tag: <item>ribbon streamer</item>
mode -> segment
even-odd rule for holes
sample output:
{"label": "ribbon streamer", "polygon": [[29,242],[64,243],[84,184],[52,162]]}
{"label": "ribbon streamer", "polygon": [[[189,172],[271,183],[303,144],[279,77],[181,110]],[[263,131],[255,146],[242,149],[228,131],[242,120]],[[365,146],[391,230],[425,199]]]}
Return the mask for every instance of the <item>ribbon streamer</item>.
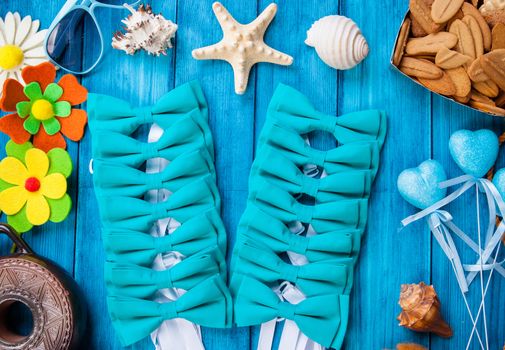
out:
{"label": "ribbon streamer", "polygon": [[[505,231],[505,225],[501,224],[495,229],[496,208],[498,208],[499,213],[503,216],[505,212],[505,203],[493,183],[486,179],[478,178],[468,175],[464,175],[453,179],[445,181],[438,185],[442,188],[451,187],[459,184],[463,184],[461,187],[441,200],[427,208],[402,220],[402,226],[404,227],[429,215],[429,224],[435,237],[450,260],[456,259],[456,276],[459,284],[466,294],[468,287],[477,275],[480,270],[474,266],[476,265],[480,266],[479,261],[473,265],[465,265],[461,266],[458,262],[459,256],[447,229],[449,229],[462,239],[473,250],[479,254],[480,250],[476,245],[462,230],[452,223],[452,217],[446,212],[438,210],[449,204],[471,188],[476,185],[479,190],[485,192],[488,206],[489,218],[489,223],[486,233],[485,248],[482,253],[482,259],[487,262],[499,243],[502,236]],[[466,283],[462,281],[461,268],[465,269],[465,266],[469,268]],[[446,238],[448,242],[443,243],[441,234],[438,229],[442,230],[443,234]],[[505,277],[505,270],[501,266],[498,272]]]}

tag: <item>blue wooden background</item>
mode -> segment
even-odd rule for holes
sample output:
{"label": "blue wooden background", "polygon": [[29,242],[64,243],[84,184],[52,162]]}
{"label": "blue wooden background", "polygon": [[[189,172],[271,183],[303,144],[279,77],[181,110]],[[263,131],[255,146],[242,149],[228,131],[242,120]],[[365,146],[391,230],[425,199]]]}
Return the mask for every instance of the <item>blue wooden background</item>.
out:
{"label": "blue wooden background", "polygon": [[[97,14],[106,42],[105,58],[97,69],[82,78],[82,83],[90,92],[107,93],[130,100],[134,104],[148,104],[176,86],[193,79],[200,79],[210,107],[212,130],[215,138],[220,191],[224,200],[223,214],[232,247],[237,224],[246,202],[248,175],[258,134],[263,124],[268,103],[277,84],[283,82],[300,89],[325,113],[338,114],[368,108],[386,109],[389,119],[389,134],[382,156],[381,169],[373,190],[368,228],[356,274],[351,315],[345,349],[393,349],[398,342],[415,341],[433,349],[464,349],[471,326],[449,263],[423,223],[415,224],[399,233],[399,221],[414,211],[399,196],[396,190],[396,178],[401,171],[431,157],[443,162],[451,178],[460,174],[450,156],[447,145],[450,134],[461,128],[476,129],[486,127],[501,133],[505,128],[503,120],[465,109],[431,94],[394,71],[390,66],[389,59],[398,29],[408,4],[408,0],[278,0],[279,11],[265,38],[268,44],[293,56],[294,64],[289,67],[261,64],[253,69],[248,89],[244,96],[234,95],[232,69],[225,63],[217,61],[196,61],[191,56],[192,49],[219,41],[221,31],[212,13],[210,0],[155,0],[152,7],[179,25],[175,47],[168,55],[157,58],[142,53],[132,57],[111,49],[109,37],[120,27],[120,20],[127,12],[98,9]],[[62,224],[48,224],[24,235],[37,252],[60,263],[77,281],[82,288],[89,308],[89,323],[85,349],[120,349],[106,311],[103,272],[104,254],[100,235],[97,210],[88,163],[90,159],[90,135],[88,131],[83,141],[68,146],[76,168],[70,180],[70,193],[75,204],[69,218]],[[363,30],[371,48],[369,58],[354,70],[338,73],[322,63],[313,49],[304,45],[306,31],[315,20],[328,14],[342,14],[353,18]],[[454,329],[454,335],[449,341],[433,336],[416,334],[398,327],[396,317],[399,312],[397,302],[401,283],[434,283],[442,303],[443,314]],[[496,274],[488,299],[490,349],[500,350],[505,341],[505,280]],[[203,330],[207,349],[255,349],[258,328],[242,328],[229,330]],[[44,28],[48,27],[65,0],[0,0],[0,17],[13,10],[40,19]],[[224,0],[224,4],[240,22],[251,21],[271,0]],[[469,195],[450,206],[459,225],[465,229],[475,228],[475,213],[473,197]],[[320,133],[313,140],[317,148],[332,147],[333,138]],[[473,285],[470,301],[476,307],[478,300],[477,285]],[[151,349],[150,340],[130,347],[134,349]],[[99,48],[86,46],[84,55]],[[474,261],[475,255],[467,252],[465,259]],[[8,248],[8,243],[2,240],[4,253]],[[0,141],[3,146],[7,139],[3,134]]]}

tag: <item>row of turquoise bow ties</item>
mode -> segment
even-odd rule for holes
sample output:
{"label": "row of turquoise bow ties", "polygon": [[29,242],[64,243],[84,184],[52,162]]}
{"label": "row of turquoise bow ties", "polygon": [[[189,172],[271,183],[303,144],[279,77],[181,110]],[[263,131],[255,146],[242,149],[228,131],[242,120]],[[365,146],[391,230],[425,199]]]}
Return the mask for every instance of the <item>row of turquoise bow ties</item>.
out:
{"label": "row of turquoise bow ties", "polygon": [[[233,251],[230,287],[235,301],[234,318],[239,327],[262,324],[276,318],[284,318],[295,322],[299,329],[309,338],[325,347],[340,348],[346,331],[349,308],[349,295],[353,282],[353,271],[367,219],[368,198],[379,163],[379,153],[385,139],[386,121],[384,113],[372,110],[348,114],[338,117],[330,116],[317,111],[305,96],[288,86],[279,85],[270,103],[265,125],[261,133],[249,180],[249,194],[247,207],[240,220],[237,241]],[[325,151],[312,148],[304,137],[314,131],[330,132],[338,142],[338,147]],[[300,303],[292,303],[282,296],[282,285],[288,282],[297,288],[304,298]]]}
{"label": "row of turquoise bow ties", "polygon": [[[90,94],[88,101],[88,110],[92,135],[93,179],[102,225],[103,239],[106,251],[105,274],[108,308],[115,329],[123,345],[130,345],[146,337],[168,319],[183,318],[200,325],[212,327],[230,327],[232,322],[232,300],[226,282],[226,233],[220,216],[221,200],[216,185],[213,139],[208,124],[208,108],[198,82],[191,82],[175,89],[160,99],[153,107],[133,108],[125,101],[105,95]],[[156,142],[142,142],[137,136],[142,126],[157,124],[164,131]],[[166,234],[155,237],[149,233],[157,222],[169,218],[175,220],[181,225]],[[161,303],[154,301],[159,291],[167,288],[183,291],[177,300]],[[143,169],[144,163],[156,158],[167,159],[168,165],[158,173],[148,173]],[[175,253],[178,261],[164,270],[152,269],[154,259]],[[168,192],[167,200],[152,203],[144,197],[151,190]]]}
{"label": "row of turquoise bow ties", "polygon": [[[94,183],[100,211],[107,260],[105,269],[109,311],[122,343],[128,345],[146,337],[166,319],[183,318],[200,325],[220,328],[232,325],[232,302],[225,284],[226,266],[223,257],[226,251],[226,233],[220,217],[220,198],[215,184],[214,153],[212,137],[207,123],[208,109],[199,84],[192,82],[176,88],[150,107],[134,108],[125,101],[104,95],[91,95],[88,102],[92,143]],[[232,258],[233,274],[231,289],[234,294],[235,323],[241,326],[257,324],[280,317],[293,320],[306,335],[324,345],[338,347],[347,321],[349,292],[352,285],[352,270],[358,253],[367,215],[367,199],[379,164],[379,153],[385,138],[386,122],[383,112],[369,111],[334,117],[319,113],[301,93],[282,84],[277,90],[270,105],[266,124],[260,136],[258,153],[250,177],[250,194],[247,208],[240,222],[238,242]],[[306,294],[307,299],[295,306],[281,301],[271,288],[281,281],[291,282]],[[302,136],[317,130],[327,131],[334,135],[340,146],[327,152],[311,148]],[[151,269],[154,258],[167,252],[176,252],[185,258],[168,270],[158,271]],[[182,224],[167,236],[155,237],[147,234],[156,222],[169,216]],[[164,131],[157,142],[147,143],[132,137],[146,124],[156,124]],[[178,288],[186,291],[177,301],[161,304],[152,301],[153,296],[162,288]],[[140,167],[151,158],[164,158],[171,162],[160,173],[146,173]],[[162,189],[171,193],[166,202],[152,203],[143,199],[145,192]],[[299,235],[293,233],[288,224],[293,222],[309,225],[319,234]],[[292,252],[304,257],[308,263],[302,266],[287,263],[284,252]],[[324,170],[323,178],[308,177],[301,168],[309,164]],[[310,196],[316,204],[311,206],[297,200],[300,195]]]}

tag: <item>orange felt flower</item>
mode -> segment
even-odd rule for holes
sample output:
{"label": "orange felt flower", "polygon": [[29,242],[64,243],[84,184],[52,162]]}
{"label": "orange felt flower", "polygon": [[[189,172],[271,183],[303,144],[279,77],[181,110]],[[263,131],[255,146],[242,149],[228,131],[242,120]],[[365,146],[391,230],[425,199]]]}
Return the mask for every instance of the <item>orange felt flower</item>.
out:
{"label": "orange felt flower", "polygon": [[20,144],[27,142],[33,137],[33,146],[47,152],[54,148],[66,148],[65,136],[74,142],[82,139],[87,121],[87,113],[81,109],[71,108],[86,101],[87,97],[87,90],[79,84],[75,76],[68,74],[63,76],[57,83],[53,83],[56,77],[56,68],[50,63],[46,62],[35,66],[27,66],[22,71],[22,77],[26,84],[24,87],[17,81],[13,79],[7,79],[3,86],[3,91],[0,101],[0,110],[12,113],[0,118],[0,131],[8,135],[15,143]]}

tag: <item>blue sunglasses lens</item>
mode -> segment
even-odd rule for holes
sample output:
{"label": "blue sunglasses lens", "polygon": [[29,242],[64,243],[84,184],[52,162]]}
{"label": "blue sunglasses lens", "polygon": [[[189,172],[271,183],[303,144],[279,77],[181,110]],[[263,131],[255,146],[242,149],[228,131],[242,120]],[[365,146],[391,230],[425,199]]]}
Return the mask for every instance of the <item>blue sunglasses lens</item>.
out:
{"label": "blue sunglasses lens", "polygon": [[100,56],[102,47],[97,25],[89,13],[82,9],[78,8],[71,11],[57,24],[51,32],[48,37],[46,49],[50,58],[62,68],[77,73],[81,73],[90,69],[98,60]]}

